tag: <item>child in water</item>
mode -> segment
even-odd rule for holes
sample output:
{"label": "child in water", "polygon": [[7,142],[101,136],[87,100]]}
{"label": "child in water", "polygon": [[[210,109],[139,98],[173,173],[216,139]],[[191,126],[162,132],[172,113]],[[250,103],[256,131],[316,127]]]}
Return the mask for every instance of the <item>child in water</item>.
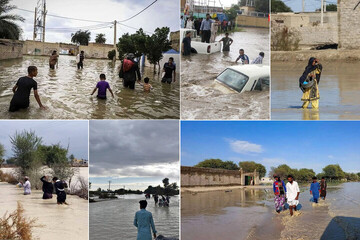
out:
{"label": "child in water", "polygon": [[311,183],[310,190],[310,194],[313,195],[313,201],[316,203],[318,203],[318,201],[320,193],[320,184],[318,182],[316,177],[314,177],[312,178],[313,182]]}
{"label": "child in water", "polygon": [[97,88],[98,89],[98,93],[97,98],[104,99],[106,99],[106,92],[108,88],[110,93],[111,93],[112,97],[114,97],[114,95],[111,89],[109,84],[106,80],[106,78],[105,74],[100,74],[100,81],[99,81],[91,94],[92,96],[95,92]]}
{"label": "child in water", "polygon": [[144,80],[143,88],[145,92],[151,92],[149,91],[153,89],[153,87],[149,84],[149,80],[151,80],[147,77],[145,77]]}

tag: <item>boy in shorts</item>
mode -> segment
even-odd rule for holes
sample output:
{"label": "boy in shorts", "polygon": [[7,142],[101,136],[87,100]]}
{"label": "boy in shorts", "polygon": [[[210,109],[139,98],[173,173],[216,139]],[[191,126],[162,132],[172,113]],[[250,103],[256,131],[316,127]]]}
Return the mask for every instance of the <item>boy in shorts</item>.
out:
{"label": "boy in shorts", "polygon": [[105,74],[100,74],[100,81],[99,81],[91,94],[92,95],[94,94],[97,89],[98,89],[98,93],[97,98],[102,99],[106,99],[106,92],[108,88],[110,93],[111,93],[112,97],[114,97],[114,95],[111,89],[109,84],[106,80],[106,78]]}

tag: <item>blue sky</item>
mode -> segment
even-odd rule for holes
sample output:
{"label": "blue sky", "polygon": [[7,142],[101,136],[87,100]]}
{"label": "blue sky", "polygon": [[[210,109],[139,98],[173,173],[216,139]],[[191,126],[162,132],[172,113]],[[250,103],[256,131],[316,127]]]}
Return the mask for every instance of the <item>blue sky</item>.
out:
{"label": "blue sky", "polygon": [[231,121],[183,121],[181,124],[181,166],[192,166],[205,159],[210,158],[219,158],[223,160],[230,160],[236,163],[240,161],[254,161],[263,164],[269,172],[271,166],[277,166],[281,164],[286,164],[293,168],[311,168],[317,173],[321,172],[323,167],[329,164],[340,164],[344,171],[351,172],[360,172],[360,153],[359,149],[360,143],[360,122],[344,122],[340,121],[332,122],[321,121],[316,122],[304,121],[299,122],[293,121],[288,122],[268,121],[254,121],[250,122],[246,121],[235,122]]}
{"label": "blue sky", "polygon": [[4,145],[5,151],[5,159],[13,156],[12,147],[9,136],[13,136],[16,132],[20,132],[24,130],[31,131],[29,130],[35,131],[36,135],[43,138],[43,144],[50,145],[60,143],[60,146],[67,147],[69,143],[69,155],[73,153],[76,158],[88,159],[88,121],[69,121],[35,120],[13,120],[9,121],[5,120],[0,122],[0,143]]}
{"label": "blue sky", "polygon": [[[308,12],[312,12],[321,7],[321,0],[305,0],[305,11]],[[285,4],[291,8],[294,12],[301,12],[302,10],[302,0],[282,0]],[[329,4],[337,4],[337,0],[327,0],[326,3]]]}

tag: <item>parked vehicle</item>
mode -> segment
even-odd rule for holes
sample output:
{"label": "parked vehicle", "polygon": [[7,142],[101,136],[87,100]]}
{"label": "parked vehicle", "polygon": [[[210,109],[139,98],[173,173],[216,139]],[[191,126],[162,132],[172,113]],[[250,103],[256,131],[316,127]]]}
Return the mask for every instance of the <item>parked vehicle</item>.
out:
{"label": "parked vehicle", "polygon": [[195,49],[196,50],[198,54],[209,54],[222,51],[221,50],[221,43],[217,42],[211,43],[201,42],[201,37],[197,35],[197,31],[193,29],[181,29],[181,33],[182,39],[186,36],[186,32],[190,31],[191,33],[191,47]]}

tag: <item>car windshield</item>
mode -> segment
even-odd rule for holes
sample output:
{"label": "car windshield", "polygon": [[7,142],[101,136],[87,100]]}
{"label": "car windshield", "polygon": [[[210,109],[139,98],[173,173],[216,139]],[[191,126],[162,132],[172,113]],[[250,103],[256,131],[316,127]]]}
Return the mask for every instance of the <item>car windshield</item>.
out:
{"label": "car windshield", "polygon": [[217,78],[217,80],[225,84],[231,88],[239,92],[243,89],[247,82],[249,78],[249,77],[245,75],[231,69],[227,69],[221,73]]}

